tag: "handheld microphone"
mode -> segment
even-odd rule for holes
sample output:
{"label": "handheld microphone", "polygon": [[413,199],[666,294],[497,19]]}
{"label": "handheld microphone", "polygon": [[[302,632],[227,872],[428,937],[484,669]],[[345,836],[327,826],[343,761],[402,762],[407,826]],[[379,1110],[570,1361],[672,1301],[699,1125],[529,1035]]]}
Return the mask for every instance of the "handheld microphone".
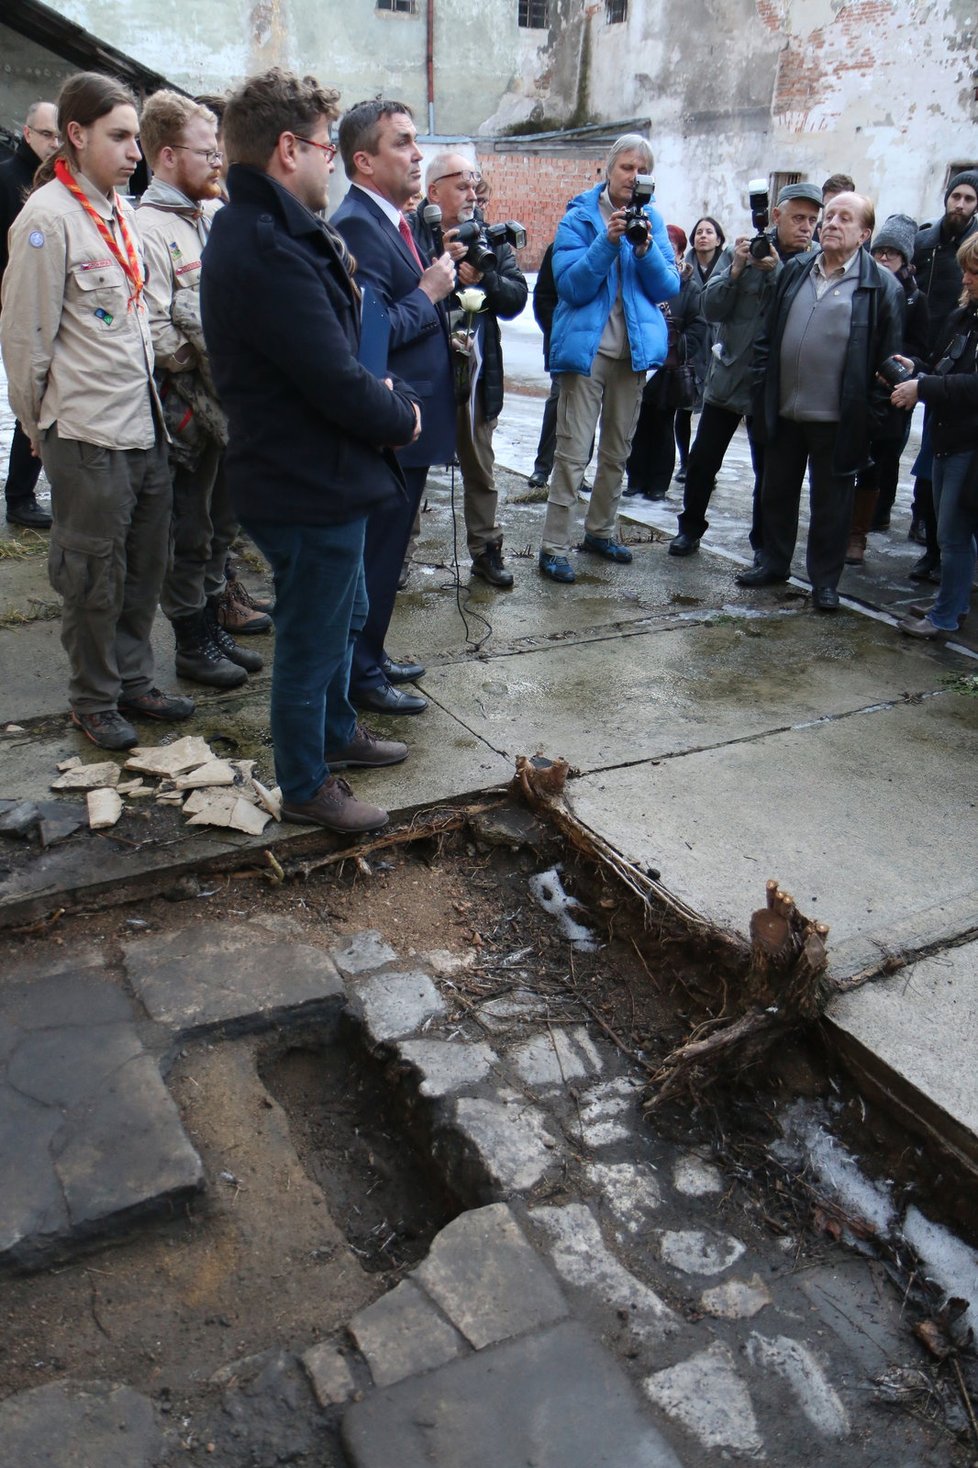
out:
{"label": "handheld microphone", "polygon": [[422,209],[422,217],[424,222],[428,227],[431,233],[435,249],[435,257],[439,258],[444,252],[444,241],[441,227],[442,217],[442,211],[438,205],[429,203]]}

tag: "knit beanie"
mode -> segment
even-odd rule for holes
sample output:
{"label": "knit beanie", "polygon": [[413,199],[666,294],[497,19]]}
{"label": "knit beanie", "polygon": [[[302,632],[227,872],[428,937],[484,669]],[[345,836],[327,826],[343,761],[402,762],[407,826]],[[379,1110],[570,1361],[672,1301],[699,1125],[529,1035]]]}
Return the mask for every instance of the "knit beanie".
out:
{"label": "knit beanie", "polygon": [[957,174],[950,179],[944,197],[945,206],[950,195],[958,186],[963,185],[970,186],[978,195],[978,170],[966,170]]}
{"label": "knit beanie", "polygon": [[870,248],[871,253],[883,247],[893,248],[900,252],[906,265],[913,260],[917,227],[916,221],[909,216],[902,214],[893,214],[887,218],[879,228]]}
{"label": "knit beanie", "polygon": [[687,247],[688,241],[687,236],[681,227],[671,224],[667,226],[667,233],[674,249],[680,253],[684,253]]}

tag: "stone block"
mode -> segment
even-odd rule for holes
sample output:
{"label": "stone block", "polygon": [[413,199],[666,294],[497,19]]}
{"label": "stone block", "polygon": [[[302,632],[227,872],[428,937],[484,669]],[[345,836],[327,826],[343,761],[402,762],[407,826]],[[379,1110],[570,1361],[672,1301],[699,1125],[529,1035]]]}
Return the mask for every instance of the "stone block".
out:
{"label": "stone block", "polygon": [[696,1230],[663,1231],[659,1236],[659,1248],[663,1261],[681,1272],[708,1276],[721,1273],[734,1264],[745,1252],[744,1244],[732,1236],[718,1233]]}
{"label": "stone block", "polygon": [[444,1364],[463,1353],[465,1345],[458,1333],[410,1279],[405,1279],[387,1294],[354,1316],[349,1326],[351,1336],[368,1363],[376,1386],[387,1386],[405,1378]]}
{"label": "stone block", "polygon": [[718,1318],[734,1320],[752,1318],[771,1302],[771,1294],[756,1272],[750,1280],[732,1279],[702,1292],[700,1303],[704,1312]]}
{"label": "stone block", "polygon": [[824,1436],[836,1438],[848,1435],[850,1428],[847,1412],[813,1352],[801,1342],[785,1335],[767,1338],[754,1331],[747,1341],[746,1351],[748,1359],[754,1367],[766,1374],[772,1373],[782,1378],[793,1392],[802,1411],[812,1426]]}
{"label": "stone block", "polygon": [[0,1455],[11,1468],[28,1468],[28,1464],[46,1468],[158,1468],[164,1458],[164,1443],[149,1400],[126,1386],[100,1382],[56,1382],[14,1395],[0,1404]]}
{"label": "stone block", "polygon": [[43,975],[32,982],[5,984],[0,992],[0,1144],[0,1261],[19,1267],[34,1267],[69,1250],[72,1245],[115,1232],[136,1216],[163,1208],[202,1187],[202,1166],[181,1125],[178,1111],[162,1080],[155,1060],[143,1050],[125,995],[93,968]]}
{"label": "stone block", "polygon": [[331,956],[341,974],[348,978],[378,969],[396,961],[397,955],[378,930],[365,930],[352,935],[341,944],[331,949]]}
{"label": "stone block", "polygon": [[359,1011],[371,1039],[378,1044],[415,1033],[429,1021],[446,1013],[446,1007],[430,977],[423,972],[386,972],[357,982],[351,994],[351,1001],[355,1010]]}
{"label": "stone block", "polygon": [[524,1236],[506,1204],[496,1204],[462,1214],[436,1236],[428,1256],[412,1275],[475,1349],[547,1325],[565,1315],[567,1307],[559,1287]]}
{"label": "stone block", "polygon": [[653,1290],[628,1271],[606,1245],[597,1222],[585,1204],[570,1204],[563,1207],[543,1207],[532,1210],[531,1219],[542,1226],[550,1238],[554,1263],[562,1278],[571,1284],[589,1292],[605,1306],[624,1314],[632,1334],[643,1340],[659,1341],[678,1327],[678,1321],[674,1313]]}
{"label": "stone block", "polygon": [[658,1429],[646,1419],[629,1380],[612,1357],[576,1323],[565,1322],[544,1332],[484,1350],[428,1374],[374,1393],[348,1410],[343,1422],[343,1442],[354,1468],[528,1468],[675,1468],[681,1463]]}
{"label": "stone block", "polygon": [[748,1388],[736,1369],[733,1356],[726,1346],[716,1341],[707,1350],[647,1377],[643,1388],[651,1401],[684,1426],[706,1449],[725,1449],[750,1457],[764,1457],[764,1449]]}
{"label": "stone block", "polygon": [[346,1402],[355,1392],[355,1383],[347,1359],[334,1343],[326,1341],[315,1344],[304,1352],[300,1358],[308,1376],[315,1396],[320,1406],[325,1408]]}
{"label": "stone block", "polygon": [[343,997],[342,983],[332,960],[317,947],[279,939],[257,924],[202,922],[174,932],[141,938],[124,945],[126,968],[134,989],[156,1023],[183,1034],[216,1026],[238,1031],[267,1025],[283,1019],[290,1011],[299,1012]]}
{"label": "stone block", "polygon": [[517,1072],[527,1084],[539,1087],[562,1086],[572,1081],[580,1080],[600,1072],[602,1068],[602,1061],[590,1040],[586,1029],[582,1026],[569,1029],[562,1027],[551,1028],[516,1047],[510,1057]]}
{"label": "stone block", "polygon": [[524,1100],[505,1102],[461,1097],[455,1104],[455,1126],[475,1150],[480,1164],[493,1186],[507,1193],[529,1191],[540,1181],[553,1161],[556,1142],[539,1112],[529,1108]]}
{"label": "stone block", "polygon": [[404,1040],[396,1046],[400,1057],[420,1073],[420,1095],[429,1098],[437,1098],[480,1083],[489,1075],[491,1067],[496,1063],[496,1054],[487,1044],[429,1039]]}

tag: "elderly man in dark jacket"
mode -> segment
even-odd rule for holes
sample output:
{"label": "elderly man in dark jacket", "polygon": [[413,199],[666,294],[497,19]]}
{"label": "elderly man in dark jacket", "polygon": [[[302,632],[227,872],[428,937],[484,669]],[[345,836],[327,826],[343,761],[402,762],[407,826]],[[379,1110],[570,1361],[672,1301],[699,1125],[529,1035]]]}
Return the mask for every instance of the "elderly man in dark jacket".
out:
{"label": "elderly man in dark jacket", "polygon": [[871,202],[856,193],[842,193],[830,202],[823,221],[820,253],[789,262],[781,272],[754,358],[755,398],[754,425],[766,444],[762,496],[763,550],[760,564],[735,578],[741,586],[759,587],[787,580],[796,541],[801,487],[809,468],[811,514],[806,560],[814,608],[826,612],[836,610],[852,512],[855,474],[866,464],[876,416],[885,412],[889,390],[876,379],[880,364],[902,347],[905,297],[891,273],[878,265],[864,247],[876,223]]}
{"label": "elderly man in dark jacket", "polygon": [[[457,290],[446,302],[450,315],[457,401],[456,448],[463,478],[465,523],[473,573],[495,587],[510,588],[514,581],[502,558],[503,533],[496,520],[498,497],[494,481],[492,437],[503,402],[503,359],[499,321],[516,318],[527,304],[528,288],[511,246],[503,240],[491,246],[494,263],[484,260],[478,267],[466,258],[470,246],[455,239],[457,227],[475,218],[477,175],[464,155],[447,152],[436,154],[426,169],[427,203],[441,209],[440,227],[444,242],[456,265]],[[415,228],[422,250],[437,253],[436,241],[424,222],[424,205],[417,211]],[[463,309],[473,289],[485,297],[474,313]]]}
{"label": "elderly man in dark jacket", "polygon": [[276,646],[270,722],[285,819],[352,834],[385,824],[387,812],[356,799],[334,768],[388,766],[406,758],[406,744],[379,739],[358,721],[348,695],[353,642],[366,614],[363,551],[368,512],[397,504],[405,488],[390,446],[407,444],[420,430],[420,410],[403,385],[375,376],[359,362],[360,300],[343,242],[321,219],[335,150],[328,137],[338,94],[276,69],[246,82],[228,101],[224,122],[230,203],[217,213],[203,260],[201,283],[202,320],[214,378],[228,419],[227,479],[235,510],[274,571]]}
{"label": "elderly man in dark jacket", "polygon": [[[57,150],[59,140],[56,105],[52,102],[37,101],[28,108],[22,136],[12,157],[0,165],[0,282],[8,261],[8,233],[32,188],[34,176],[39,166]],[[32,454],[29,441],[18,423],[14,429],[5,490],[7,522],[35,529],[48,529],[53,521],[51,515],[37,503],[35,490],[42,462]]]}

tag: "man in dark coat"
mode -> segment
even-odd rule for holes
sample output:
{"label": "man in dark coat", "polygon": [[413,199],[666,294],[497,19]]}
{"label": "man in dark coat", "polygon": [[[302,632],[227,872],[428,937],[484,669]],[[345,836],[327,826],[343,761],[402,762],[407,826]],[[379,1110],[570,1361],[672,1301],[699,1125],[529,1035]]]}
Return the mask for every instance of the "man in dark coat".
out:
{"label": "man in dark coat", "polygon": [[[28,110],[22,136],[13,156],[0,165],[0,282],[9,258],[7,240],[10,228],[31,190],[35,173],[39,166],[57,150],[59,139],[56,108],[53,102],[36,101]],[[41,460],[32,455],[29,441],[18,423],[14,427],[5,491],[7,522],[35,529],[50,528],[52,516],[38,504],[35,492],[41,468]]]}
{"label": "man in dark coat", "polygon": [[[512,587],[513,577],[502,559],[503,533],[496,521],[498,497],[494,482],[492,437],[503,402],[503,359],[499,319],[509,320],[518,316],[527,302],[528,288],[511,246],[503,240],[492,245],[493,264],[485,262],[478,268],[466,259],[469,246],[454,239],[459,225],[474,219],[477,175],[464,155],[445,151],[433,157],[426,171],[427,202],[441,209],[441,230],[456,267],[458,288],[448,299],[457,394],[456,445],[463,479],[465,524],[473,574],[499,588]],[[436,243],[424,223],[424,201],[416,214],[415,231],[424,256]],[[471,289],[483,293],[484,299],[477,313],[466,314],[463,308]]]}
{"label": "man in dark coat", "polygon": [[837,587],[843,568],[852,513],[855,474],[867,463],[875,415],[885,412],[889,390],[876,379],[880,363],[902,348],[904,314],[903,293],[891,273],[877,264],[865,248],[875,222],[872,204],[862,195],[843,192],[830,201],[821,229],[822,252],[792,260],[782,268],[754,357],[754,427],[765,443],[762,495],[763,547],[760,564],[735,578],[741,586],[759,587],[787,580],[796,541],[801,487],[809,469],[811,513],[806,563],[816,611],[835,611],[839,602]]}
{"label": "man in dark coat", "polygon": [[945,212],[941,219],[924,226],[917,231],[913,259],[918,285],[927,297],[930,316],[931,336],[930,346],[932,352],[943,343],[943,328],[948,315],[958,307],[962,284],[962,273],[956,257],[958,249],[978,228],[978,170],[966,170],[950,178],[944,197]]}
{"label": "man in dark coat", "polygon": [[201,314],[213,375],[228,420],[227,481],[239,519],[272,566],[275,582],[276,651],[271,700],[272,738],[285,818],[342,832],[361,832],[385,824],[387,812],[358,800],[334,768],[387,766],[405,759],[404,743],[381,740],[358,722],[348,696],[352,648],[366,611],[363,548],[368,514],[394,511],[404,499],[403,479],[389,446],[411,443],[421,427],[418,406],[404,386],[374,375],[358,361],[360,302],[346,249],[322,219],[335,149],[328,139],[338,94],[277,69],[246,81],[228,102],[224,120],[230,202],[216,215],[201,268]]}
{"label": "man in dark coat", "polygon": [[415,390],[421,402],[423,425],[421,436],[398,454],[407,487],[407,499],[396,509],[371,514],[367,531],[365,566],[370,610],[355,649],[350,689],[358,707],[388,714],[416,714],[428,707],[426,699],[397,685],[422,677],[422,665],[395,661],[386,653],[385,642],[410,534],[430,465],[455,461],[455,407],[447,317],[443,303],[455,286],[454,264],[446,251],[432,266],[422,261],[402,211],[420,191],[422,159],[410,110],[403,102],[379,100],[359,103],[345,114],[339,127],[339,145],[351,189],[331,220],[357,261],[357,279],[371,286],[389,321],[388,367]]}

